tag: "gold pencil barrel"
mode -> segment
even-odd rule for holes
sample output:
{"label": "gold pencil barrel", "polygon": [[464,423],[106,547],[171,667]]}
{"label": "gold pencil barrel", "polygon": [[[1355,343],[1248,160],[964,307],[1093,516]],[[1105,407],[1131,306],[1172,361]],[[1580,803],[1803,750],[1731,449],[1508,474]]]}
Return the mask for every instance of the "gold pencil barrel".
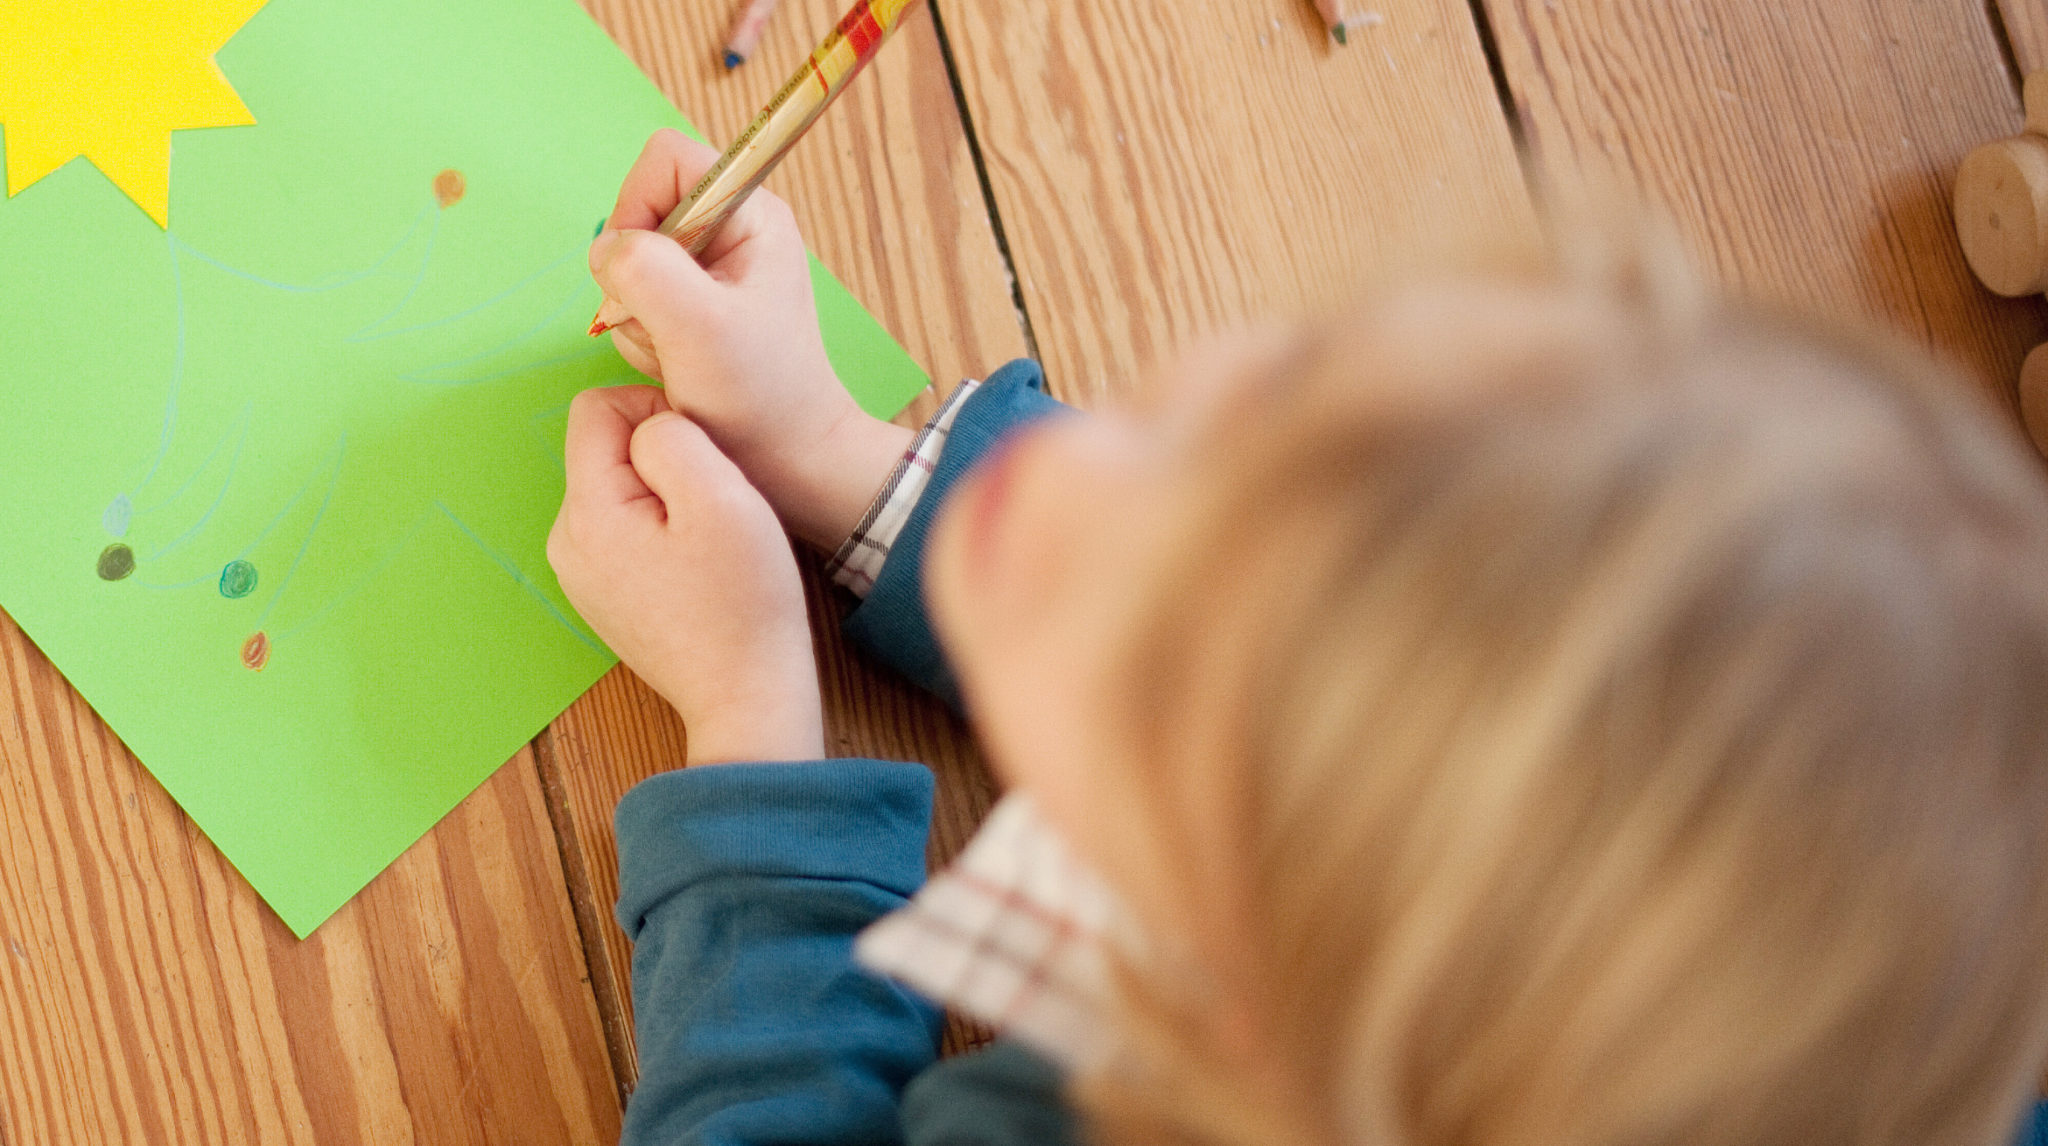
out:
{"label": "gold pencil barrel", "polygon": [[659,229],[700,256],[721,224],[772,171],[775,165],[873,57],[917,0],[861,0],[794,74]]}
{"label": "gold pencil barrel", "polygon": [[[724,221],[770,173],[781,158],[868,63],[918,0],[856,0],[852,8],[692,191],[656,229],[683,245],[694,257],[701,256]],[[607,297],[589,329],[595,337],[631,317]]]}

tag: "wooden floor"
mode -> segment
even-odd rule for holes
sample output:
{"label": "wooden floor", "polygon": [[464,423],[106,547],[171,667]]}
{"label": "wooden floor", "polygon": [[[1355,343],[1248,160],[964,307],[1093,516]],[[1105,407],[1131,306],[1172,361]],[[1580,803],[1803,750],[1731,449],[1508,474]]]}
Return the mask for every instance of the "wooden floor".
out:
{"label": "wooden floor", "polygon": [[[2020,128],[2016,67],[2048,67],[2048,10],[2031,0],[1352,0],[1370,12],[1343,50],[1319,36],[1307,0],[934,0],[777,176],[815,248],[931,372],[945,383],[1035,352],[1060,396],[1087,405],[1124,391],[1202,333],[1250,317],[1313,310],[1451,240],[1530,234],[1537,193],[1585,179],[1617,180],[1675,219],[1703,263],[1728,284],[1829,314],[1873,317],[1947,353],[2004,402],[2023,353],[2047,334],[2041,300],[1995,300],[1969,278],[1948,220],[1947,181],[1969,147]],[[627,946],[609,911],[617,889],[610,811],[627,786],[681,759],[684,731],[660,700],[622,669],[609,676],[308,941],[295,941],[16,627],[0,618],[0,1143],[368,1142],[600,1142],[615,1138],[633,1077]],[[826,587],[808,568],[833,752],[926,760],[941,780],[934,862],[957,850],[995,794],[968,733],[942,709],[843,648],[834,629],[847,604]],[[713,139],[729,139],[834,16],[840,0],[786,0],[756,63],[729,77],[713,63],[728,0],[587,0],[621,45]]]}

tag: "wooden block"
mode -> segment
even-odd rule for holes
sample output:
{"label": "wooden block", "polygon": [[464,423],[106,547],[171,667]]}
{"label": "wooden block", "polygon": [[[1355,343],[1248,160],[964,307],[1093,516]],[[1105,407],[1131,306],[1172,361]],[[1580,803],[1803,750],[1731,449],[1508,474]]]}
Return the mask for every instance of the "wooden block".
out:
{"label": "wooden block", "polygon": [[2028,74],[2048,68],[2048,5],[2039,0],[1996,0],[1996,17],[2000,19],[2020,72]]}
{"label": "wooden block", "polygon": [[[2019,403],[2023,422],[2030,438],[2043,457],[2048,459],[2048,342],[2032,350],[2023,362],[2019,382]],[[2044,1079],[2044,1092],[2048,1092],[2048,1079]]]}
{"label": "wooden block", "polygon": [[1969,266],[1986,288],[2009,298],[2038,293],[2048,286],[2048,140],[2029,134],[1983,144],[1968,153],[1957,172],[1953,201],[1956,228]]}
{"label": "wooden block", "polygon": [[2029,73],[2023,82],[2023,103],[2025,114],[2025,132],[2041,136],[2048,136],[2048,69]]}

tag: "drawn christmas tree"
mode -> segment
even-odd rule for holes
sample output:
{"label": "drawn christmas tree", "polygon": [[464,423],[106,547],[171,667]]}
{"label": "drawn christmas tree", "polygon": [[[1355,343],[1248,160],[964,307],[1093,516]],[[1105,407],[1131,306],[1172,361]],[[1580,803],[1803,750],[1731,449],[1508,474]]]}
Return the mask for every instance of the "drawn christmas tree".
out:
{"label": "drawn christmas tree", "polygon": [[[0,120],[7,128],[10,197],[79,157],[90,162],[163,228],[176,314],[159,443],[100,515],[109,540],[94,564],[99,579],[187,597],[209,588],[226,602],[256,597],[263,603],[238,651],[245,668],[262,670],[278,647],[360,585],[319,596],[293,591],[305,563],[323,561],[321,526],[350,473],[348,410],[379,419],[395,404],[390,389],[478,389],[606,353],[600,345],[565,347],[565,315],[597,297],[580,265],[581,239],[551,263],[477,301],[433,284],[436,249],[469,188],[461,170],[446,168],[417,183],[421,206],[404,233],[365,264],[296,283],[258,265],[238,265],[186,243],[169,224],[171,132],[256,122],[212,57],[262,6],[265,0],[224,0],[181,6],[17,0],[0,20],[0,41],[46,45],[48,66],[9,69],[0,79]],[[444,517],[531,592],[534,602],[595,650],[594,642],[441,488],[423,480],[411,504],[381,504],[382,528],[355,526],[338,559],[362,565],[367,541],[372,572],[431,517]],[[418,445],[423,468],[505,468],[495,456],[509,441],[469,432],[453,439],[429,426]],[[288,465],[318,456],[319,466],[296,483],[262,471],[256,460],[289,425],[332,435],[332,449],[275,454]],[[316,365],[349,386],[327,410],[308,409],[304,387],[278,387],[273,380]],[[280,350],[264,370],[249,355],[251,320],[263,322],[262,343]],[[253,531],[223,526],[252,517],[246,503],[272,510]],[[512,448],[548,447],[545,436],[511,436]],[[449,458],[451,444],[477,453]]]}
{"label": "drawn christmas tree", "polygon": [[[94,563],[98,578],[169,593],[213,592],[227,602],[257,596],[265,602],[238,649],[242,665],[264,669],[277,645],[303,630],[371,578],[429,520],[442,516],[529,590],[536,604],[596,651],[602,651],[498,544],[484,537],[442,488],[422,480],[413,504],[379,505],[386,526],[367,569],[350,586],[322,598],[290,592],[304,562],[321,560],[320,529],[349,470],[349,433],[341,430],[320,465],[297,486],[243,477],[259,424],[326,422],[291,398],[258,415],[265,387],[249,370],[244,336],[235,323],[196,324],[183,302],[188,279],[214,277],[252,297],[229,313],[263,313],[272,339],[285,327],[284,347],[301,361],[316,360],[356,385],[340,400],[375,417],[388,400],[378,389],[483,389],[537,372],[609,356],[603,345],[563,345],[566,315],[595,305],[596,295],[581,267],[582,244],[482,301],[423,309],[415,304],[432,273],[436,242],[467,189],[462,172],[445,168],[431,180],[431,197],[407,231],[369,264],[308,283],[286,283],[198,251],[167,231],[167,250],[179,305],[159,446],[141,465],[136,483],[114,495],[100,516],[109,541]],[[451,459],[441,427],[427,426],[417,445],[422,474],[453,465],[506,473],[499,450],[556,449],[554,434],[461,435],[472,452]],[[182,415],[181,400],[201,378],[246,397],[238,410],[214,401],[209,424]],[[237,499],[274,509],[253,532],[214,527]],[[214,370],[206,357],[215,344],[237,356],[236,374]],[[342,558],[360,563],[364,546],[360,527]],[[529,431],[560,415],[559,407],[527,418]],[[451,347],[481,347],[436,360]],[[274,368],[289,372],[297,364],[285,359]]]}
{"label": "drawn christmas tree", "polygon": [[[0,220],[0,601],[296,932],[307,934],[610,667],[612,659],[575,617],[546,566],[543,543],[562,493],[561,440],[569,399],[586,387],[640,380],[606,343],[583,334],[599,297],[583,264],[594,226],[649,131],[684,123],[572,0],[3,0],[0,12],[0,135],[9,181]],[[892,414],[927,380],[830,276],[817,271],[819,309],[836,367],[869,410]]]}

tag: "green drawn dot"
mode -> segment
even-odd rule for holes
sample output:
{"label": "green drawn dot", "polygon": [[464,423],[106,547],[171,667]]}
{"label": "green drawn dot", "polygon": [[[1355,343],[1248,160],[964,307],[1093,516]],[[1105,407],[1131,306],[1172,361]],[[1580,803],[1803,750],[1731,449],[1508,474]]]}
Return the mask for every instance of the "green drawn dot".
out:
{"label": "green drawn dot", "polygon": [[102,579],[110,582],[121,580],[132,573],[136,563],[132,549],[125,544],[117,542],[106,547],[99,556],[96,567],[97,574]]}
{"label": "green drawn dot", "polygon": [[237,559],[230,562],[223,568],[219,583],[219,590],[222,596],[229,599],[237,599],[245,597],[255,589],[258,579],[256,567],[247,560]]}

